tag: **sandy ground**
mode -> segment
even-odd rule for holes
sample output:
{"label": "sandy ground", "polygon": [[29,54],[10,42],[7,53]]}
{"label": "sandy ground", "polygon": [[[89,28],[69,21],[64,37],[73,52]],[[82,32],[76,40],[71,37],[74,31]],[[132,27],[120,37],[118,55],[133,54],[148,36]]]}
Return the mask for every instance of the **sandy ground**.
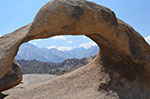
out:
{"label": "sandy ground", "polygon": [[42,83],[50,80],[56,77],[56,75],[42,74],[25,74],[24,76],[23,74],[23,79],[22,83],[15,87],[9,90],[5,91],[4,92],[0,94],[0,99],[11,94],[12,95],[13,94],[17,94],[17,93],[22,91],[26,88],[31,88],[32,90],[32,87]]}

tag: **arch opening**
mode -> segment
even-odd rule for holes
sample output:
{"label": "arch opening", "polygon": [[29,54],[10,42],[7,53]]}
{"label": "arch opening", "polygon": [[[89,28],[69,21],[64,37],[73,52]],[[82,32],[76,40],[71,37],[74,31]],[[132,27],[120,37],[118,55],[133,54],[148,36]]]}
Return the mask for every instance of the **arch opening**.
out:
{"label": "arch opening", "polygon": [[30,41],[21,45],[15,58],[19,63],[21,65],[23,74],[49,74],[58,75],[67,73],[75,70],[83,66],[88,63],[88,60],[97,54],[98,54],[99,50],[99,48],[98,46],[94,41],[87,37],[83,35],[78,35],[74,36],[70,35],[59,35],[61,36],[57,36],[51,37],[47,39],[39,39]]}

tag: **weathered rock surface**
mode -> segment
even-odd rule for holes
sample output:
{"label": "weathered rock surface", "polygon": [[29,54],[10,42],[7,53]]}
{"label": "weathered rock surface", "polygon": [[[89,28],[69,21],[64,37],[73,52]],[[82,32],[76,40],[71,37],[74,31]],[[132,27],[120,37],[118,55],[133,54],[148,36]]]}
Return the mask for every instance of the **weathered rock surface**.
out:
{"label": "weathered rock surface", "polygon": [[1,37],[0,38],[0,78],[2,78],[9,70],[9,69],[13,62],[14,58],[16,54],[16,52],[18,49],[19,45],[22,41],[26,34],[27,34],[30,27],[30,24],[17,30],[12,33],[5,35]]}
{"label": "weathered rock surface", "polygon": [[11,99],[21,96],[25,98],[29,97],[35,99],[39,98],[49,97],[53,99],[61,99],[99,99],[114,99],[118,98],[125,99],[150,99],[150,88],[149,84],[150,74],[150,46],[146,42],[142,36],[133,29],[133,28],[122,21],[116,18],[114,12],[109,9],[91,2],[83,0],[53,0],[48,3],[42,8],[40,10],[32,23],[12,33],[7,35],[0,38],[0,78],[4,76],[8,71],[13,60],[17,52],[19,45],[30,40],[41,38],[46,38],[51,37],[57,35],[85,35],[92,39],[99,45],[101,50],[95,59],[81,69],[63,76],[61,76],[46,83],[39,85],[32,89],[28,89],[24,92],[21,92],[20,94],[12,96],[10,94]]}
{"label": "weathered rock surface", "polygon": [[18,85],[22,80],[22,73],[20,65],[15,61],[14,61],[10,68],[9,72],[3,77],[0,79],[0,92],[4,91],[5,90],[9,89],[15,86],[16,85]]}

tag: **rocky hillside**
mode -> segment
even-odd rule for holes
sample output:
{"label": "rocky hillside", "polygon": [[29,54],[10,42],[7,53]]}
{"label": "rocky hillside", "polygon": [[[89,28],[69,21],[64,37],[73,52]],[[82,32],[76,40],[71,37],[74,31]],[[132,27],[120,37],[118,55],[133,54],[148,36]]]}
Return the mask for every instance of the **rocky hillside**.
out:
{"label": "rocky hillside", "polygon": [[64,73],[72,71],[86,64],[86,58],[78,59],[74,58],[72,59],[68,59],[64,61],[61,63],[44,62],[43,62],[35,60],[18,60],[18,63],[22,66],[23,74],[53,74],[55,75],[64,74]]}

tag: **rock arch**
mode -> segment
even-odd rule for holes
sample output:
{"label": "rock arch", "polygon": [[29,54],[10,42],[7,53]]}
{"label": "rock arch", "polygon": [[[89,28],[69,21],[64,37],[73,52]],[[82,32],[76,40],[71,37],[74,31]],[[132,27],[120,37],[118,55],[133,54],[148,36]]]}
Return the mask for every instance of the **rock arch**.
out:
{"label": "rock arch", "polygon": [[0,37],[0,78],[2,78],[8,71],[12,63],[17,52],[18,48],[21,44],[30,40],[42,38],[47,38],[58,35],[85,35],[90,38],[94,41],[100,46],[101,50],[96,57],[98,64],[102,63],[102,65],[105,70],[110,76],[114,77],[116,72],[120,76],[130,81],[133,81],[138,78],[143,79],[143,77],[146,82],[150,77],[150,46],[146,42],[142,36],[138,33],[130,26],[119,19],[115,16],[114,12],[107,8],[88,1],[82,0],[53,0],[42,7],[36,16],[33,22],[11,33],[4,36]]}

